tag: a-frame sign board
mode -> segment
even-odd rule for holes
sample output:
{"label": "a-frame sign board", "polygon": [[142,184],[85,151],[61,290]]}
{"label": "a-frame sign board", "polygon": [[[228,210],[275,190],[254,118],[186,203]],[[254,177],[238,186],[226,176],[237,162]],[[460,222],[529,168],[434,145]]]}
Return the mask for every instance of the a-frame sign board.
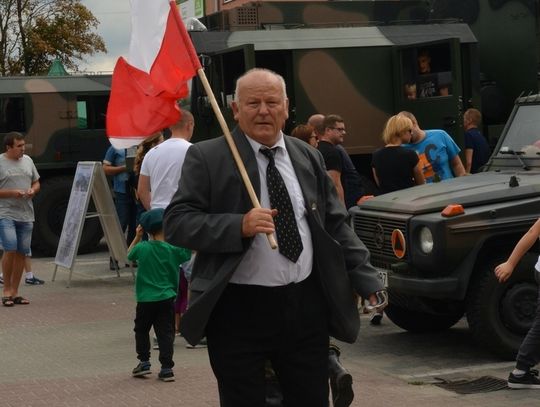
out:
{"label": "a-frame sign board", "polygon": [[[69,287],[85,219],[98,216],[111,257],[122,264],[127,262],[127,247],[104,171],[100,162],[79,162],[76,171],[55,259],[55,268],[52,281],[55,280],[58,265],[70,270],[68,282]],[[91,196],[97,213],[87,213]],[[120,276],[117,268],[117,275]]]}

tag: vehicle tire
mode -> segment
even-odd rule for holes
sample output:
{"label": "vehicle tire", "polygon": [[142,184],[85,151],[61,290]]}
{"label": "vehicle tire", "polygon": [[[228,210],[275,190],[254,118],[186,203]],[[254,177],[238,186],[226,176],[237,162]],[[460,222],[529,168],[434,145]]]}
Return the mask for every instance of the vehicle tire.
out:
{"label": "vehicle tire", "polygon": [[[55,256],[58,245],[69,200],[73,179],[71,176],[59,176],[49,178],[41,182],[41,189],[34,199],[35,222],[33,231],[32,242],[32,247],[35,253],[45,256]],[[85,219],[78,252],[79,253],[87,253],[95,250],[103,235],[100,223],[98,218]],[[90,201],[89,211],[93,211],[93,205]]]}
{"label": "vehicle tire", "polygon": [[487,262],[478,268],[479,274],[471,283],[468,294],[467,303],[467,320],[474,339],[481,345],[491,350],[496,354],[505,359],[514,360],[521,343],[531,325],[536,313],[536,307],[538,288],[534,276],[534,266],[537,256],[525,255],[517,266],[509,280],[502,284],[498,282],[493,271],[496,265],[505,261],[507,257],[501,256]]}
{"label": "vehicle tire", "polygon": [[409,296],[389,292],[389,304],[385,309],[385,313],[392,322],[401,328],[410,332],[419,333],[439,332],[450,328],[458,322],[464,315],[464,311],[460,303],[457,303],[423,299],[419,297]]}

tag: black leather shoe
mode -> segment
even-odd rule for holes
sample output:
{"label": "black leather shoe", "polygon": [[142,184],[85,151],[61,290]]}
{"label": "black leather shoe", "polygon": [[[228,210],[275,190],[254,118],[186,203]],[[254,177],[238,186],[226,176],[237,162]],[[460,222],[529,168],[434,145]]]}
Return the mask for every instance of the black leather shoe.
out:
{"label": "black leather shoe", "polygon": [[354,393],[352,387],[352,376],[341,364],[339,358],[339,350],[332,347],[329,350],[329,355],[328,359],[329,369],[330,385],[332,394],[333,406],[336,407],[349,407],[354,399]]}

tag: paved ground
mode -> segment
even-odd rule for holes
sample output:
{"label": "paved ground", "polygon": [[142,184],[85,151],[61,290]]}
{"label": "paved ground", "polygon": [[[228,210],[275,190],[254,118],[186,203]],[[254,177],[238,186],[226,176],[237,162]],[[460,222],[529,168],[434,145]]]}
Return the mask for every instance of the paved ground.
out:
{"label": "paved ground", "polygon": [[[92,255],[80,256],[74,270],[71,287],[66,289],[68,271],[59,268],[55,283],[51,281],[55,266],[52,258],[34,259],[34,268],[37,275],[47,281],[44,286],[24,286],[20,292],[33,302],[28,306],[0,307],[0,406],[186,406],[191,407],[218,406],[217,392],[205,349],[187,349],[181,337],[175,346],[175,383],[164,383],[157,380],[157,354],[152,355],[154,374],[144,379],[133,379],[129,373],[136,364],[133,333],[134,302],[130,269],[122,269],[120,278],[108,270],[108,254],[103,252]],[[370,327],[364,315],[362,336],[356,344],[343,346],[343,360],[353,375],[356,398],[354,406],[488,406],[537,406],[540,392],[507,390],[477,395],[458,395],[429,384],[433,376],[469,373],[495,375],[504,379],[511,363],[497,361],[480,349],[469,348],[466,328],[459,327],[438,338],[404,334],[386,319],[381,327]],[[438,339],[449,344],[441,349],[430,345]],[[473,366],[468,362],[473,357]]]}

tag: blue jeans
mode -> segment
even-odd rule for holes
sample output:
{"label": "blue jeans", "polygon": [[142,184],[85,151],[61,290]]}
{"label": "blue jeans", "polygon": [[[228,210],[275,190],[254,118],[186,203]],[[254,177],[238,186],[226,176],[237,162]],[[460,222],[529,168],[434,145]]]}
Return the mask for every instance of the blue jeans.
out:
{"label": "blue jeans", "polygon": [[120,193],[115,191],[115,205],[116,209],[119,219],[122,231],[125,233],[127,228],[127,237],[126,239],[128,247],[130,245],[135,236],[136,228],[136,218],[137,210],[136,206],[135,201],[130,193]]}
{"label": "blue jeans", "polygon": [[31,256],[31,251],[30,247],[33,227],[33,222],[21,221],[14,221],[16,220],[2,218],[0,221],[0,241],[2,242],[3,250],[7,252],[16,251],[26,256]]}
{"label": "blue jeans", "polygon": [[531,327],[529,330],[520,347],[516,361],[516,369],[527,371],[540,362],[540,286],[539,289],[539,295],[537,303],[536,315]]}

